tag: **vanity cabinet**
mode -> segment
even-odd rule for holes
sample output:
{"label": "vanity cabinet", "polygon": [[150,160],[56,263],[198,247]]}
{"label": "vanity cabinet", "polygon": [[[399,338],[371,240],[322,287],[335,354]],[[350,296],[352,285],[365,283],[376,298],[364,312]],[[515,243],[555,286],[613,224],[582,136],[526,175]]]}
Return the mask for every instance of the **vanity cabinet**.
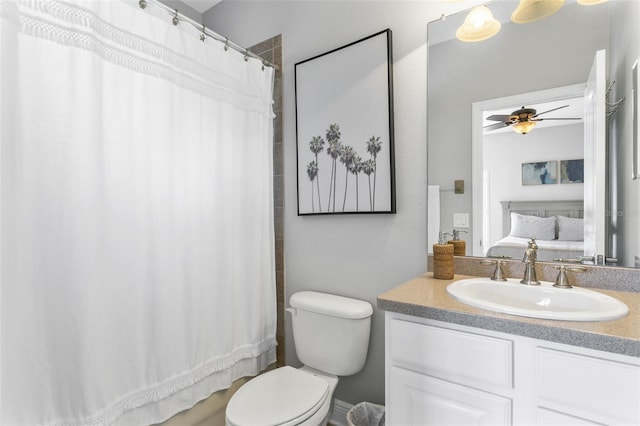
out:
{"label": "vanity cabinet", "polygon": [[391,425],[438,425],[595,425],[600,424],[623,425],[640,425],[640,358],[604,352],[395,313],[386,312],[386,422]]}

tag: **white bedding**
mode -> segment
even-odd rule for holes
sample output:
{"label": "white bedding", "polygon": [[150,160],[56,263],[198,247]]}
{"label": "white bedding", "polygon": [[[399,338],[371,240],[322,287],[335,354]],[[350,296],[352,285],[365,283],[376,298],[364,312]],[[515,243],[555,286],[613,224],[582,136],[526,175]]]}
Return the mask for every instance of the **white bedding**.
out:
{"label": "white bedding", "polygon": [[[580,257],[584,255],[584,241],[543,240],[535,240],[538,247],[537,261],[551,261],[558,258],[569,259]],[[487,250],[486,257],[510,257],[516,259],[521,259],[527,246],[529,239],[511,236],[507,236],[497,242]]]}

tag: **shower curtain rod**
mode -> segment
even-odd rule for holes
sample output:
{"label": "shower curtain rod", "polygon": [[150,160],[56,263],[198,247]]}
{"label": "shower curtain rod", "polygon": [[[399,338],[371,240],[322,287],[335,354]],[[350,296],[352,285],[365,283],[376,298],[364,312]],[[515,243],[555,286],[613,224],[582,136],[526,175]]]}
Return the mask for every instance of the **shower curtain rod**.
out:
{"label": "shower curtain rod", "polygon": [[275,70],[279,70],[279,67],[256,54],[207,28],[206,28],[204,24],[199,24],[195,21],[174,9],[173,9],[157,0],[139,0],[138,3],[140,8],[144,9],[149,5],[162,9],[173,17],[172,21],[174,25],[178,25],[178,23],[182,21],[187,23],[203,33],[199,37],[204,43],[205,35],[217,41],[224,43],[226,49],[231,48],[245,55],[245,61],[250,57],[260,60],[264,66],[272,67]]}

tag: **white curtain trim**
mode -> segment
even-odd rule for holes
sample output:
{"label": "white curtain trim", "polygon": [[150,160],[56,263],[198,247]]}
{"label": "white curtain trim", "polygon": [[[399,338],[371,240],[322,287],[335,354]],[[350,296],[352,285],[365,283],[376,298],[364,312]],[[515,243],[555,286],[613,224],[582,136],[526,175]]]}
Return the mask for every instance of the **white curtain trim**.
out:
{"label": "white curtain trim", "polygon": [[[259,344],[237,349],[230,354],[221,358],[210,360],[199,367],[165,381],[154,387],[133,392],[93,416],[77,420],[59,420],[50,424],[57,426],[98,426],[108,424],[113,424],[117,421],[121,424],[135,424],[123,417],[126,413],[149,404],[163,400],[189,388],[209,378],[220,379],[213,376],[240,365],[240,370],[236,369],[228,380],[224,380],[224,385],[208,384],[206,397],[216,391],[227,388],[238,378],[256,374],[274,361],[276,342],[275,337],[270,337]],[[176,414],[169,410],[168,416]],[[247,360],[250,364],[242,363]],[[252,359],[258,362],[251,363]]]}
{"label": "white curtain trim", "polygon": [[[18,2],[7,0],[0,0],[0,15],[17,23],[24,34],[83,49],[97,54],[104,60],[140,73],[163,79],[183,88],[248,110],[271,115],[272,102],[264,102],[264,93],[255,96],[258,85],[240,83],[235,76],[213,70],[205,64],[173,51],[136,35],[117,28],[104,21],[95,13],[84,8],[88,6],[98,7],[100,2],[86,2],[81,6],[54,0]],[[244,56],[234,51],[224,51],[219,42],[215,47],[207,50],[223,50],[224,54],[235,55],[237,61],[245,61]],[[262,67],[261,61],[251,58],[247,62],[247,66]],[[272,79],[273,69],[264,68],[264,78]]]}

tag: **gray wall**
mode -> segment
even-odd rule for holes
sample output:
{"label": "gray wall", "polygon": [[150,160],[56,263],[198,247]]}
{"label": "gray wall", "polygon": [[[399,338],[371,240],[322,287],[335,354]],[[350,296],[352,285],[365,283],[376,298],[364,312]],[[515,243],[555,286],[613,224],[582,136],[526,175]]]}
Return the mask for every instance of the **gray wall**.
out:
{"label": "gray wall", "polygon": [[[426,271],[426,23],[453,8],[461,9],[463,5],[432,2],[361,1],[343,2],[309,1],[224,1],[203,15],[206,25],[240,44],[249,45],[276,34],[282,34],[283,51],[285,192],[285,255],[286,286],[288,295],[301,290],[312,289],[345,295],[369,301],[375,306],[375,296],[405,281]],[[397,215],[345,215],[329,217],[319,216],[297,217],[294,64],[390,27],[393,33]],[[364,370],[355,376],[341,379],[335,398],[351,403],[365,400],[380,403],[384,402],[384,313],[376,309],[374,313],[369,357]],[[287,341],[287,363],[298,366],[289,333]]]}

